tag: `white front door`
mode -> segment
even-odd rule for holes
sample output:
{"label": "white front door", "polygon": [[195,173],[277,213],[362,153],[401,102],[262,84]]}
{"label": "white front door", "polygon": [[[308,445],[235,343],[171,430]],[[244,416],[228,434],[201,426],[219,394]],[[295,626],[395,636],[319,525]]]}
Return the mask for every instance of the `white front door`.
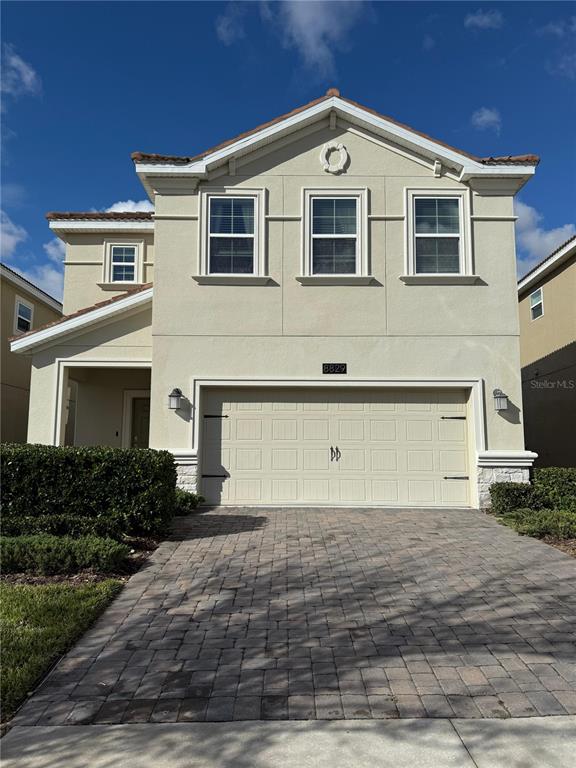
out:
{"label": "white front door", "polygon": [[202,400],[201,491],[209,504],[228,504],[422,506],[466,506],[470,504],[467,407],[468,393],[463,390],[444,390],[281,388],[209,389]]}

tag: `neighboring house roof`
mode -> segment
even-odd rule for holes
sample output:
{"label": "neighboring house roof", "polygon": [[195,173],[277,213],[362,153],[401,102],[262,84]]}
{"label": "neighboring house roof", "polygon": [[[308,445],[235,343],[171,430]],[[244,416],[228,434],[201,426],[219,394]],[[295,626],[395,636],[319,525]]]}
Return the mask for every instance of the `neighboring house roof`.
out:
{"label": "neighboring house roof", "polygon": [[82,331],[86,328],[102,320],[107,319],[144,305],[152,300],[152,283],[148,283],[125,292],[112,298],[78,310],[74,312],[26,333],[11,337],[11,352],[24,352],[45,344],[73,332]]}
{"label": "neighboring house roof", "polygon": [[482,164],[489,165],[538,165],[539,157],[533,154],[511,155],[500,157],[478,157],[459,149],[419,131],[390,117],[342,96],[337,88],[330,88],[325,95],[247,131],[193,156],[178,156],[139,152],[132,153],[133,162],[140,163],[185,165],[204,158],[241,140],[251,137],[265,129],[276,125],[304,112],[317,105],[336,99],[343,103],[350,105],[413,134]]}
{"label": "neighboring house roof", "polygon": [[518,294],[523,293],[544,277],[559,267],[573,255],[576,251],[576,235],[575,235],[561,245],[541,262],[534,267],[518,281]]}
{"label": "neighboring house roof", "polygon": [[62,313],[62,303],[60,302],[16,271],[4,264],[0,262],[0,276],[21,290],[26,291],[37,299],[45,304],[56,312]]}
{"label": "neighboring house roof", "polygon": [[112,232],[133,232],[154,230],[153,211],[142,211],[140,212],[50,212],[46,214],[50,228],[57,234],[69,232],[97,232],[101,231]]}

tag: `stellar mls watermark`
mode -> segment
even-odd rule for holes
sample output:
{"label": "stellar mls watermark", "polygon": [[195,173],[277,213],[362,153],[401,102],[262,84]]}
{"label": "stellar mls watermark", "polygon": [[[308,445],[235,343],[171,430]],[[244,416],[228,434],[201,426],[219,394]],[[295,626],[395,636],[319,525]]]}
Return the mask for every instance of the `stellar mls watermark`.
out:
{"label": "stellar mls watermark", "polygon": [[572,390],[576,389],[576,381],[572,379],[550,379],[542,378],[544,379],[532,380],[530,384],[531,389],[557,389]]}

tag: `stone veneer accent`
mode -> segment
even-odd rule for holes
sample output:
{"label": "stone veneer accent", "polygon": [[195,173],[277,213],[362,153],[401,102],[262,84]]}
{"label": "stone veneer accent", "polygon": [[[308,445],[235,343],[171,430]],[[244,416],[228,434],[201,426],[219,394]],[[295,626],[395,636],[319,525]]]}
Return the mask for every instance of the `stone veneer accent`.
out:
{"label": "stone veneer accent", "polygon": [[197,473],[198,467],[196,455],[174,452],[174,457],[176,465],[177,475],[177,487],[190,492],[197,493]]}
{"label": "stone veneer accent", "polygon": [[489,489],[492,484],[498,482],[504,482],[529,483],[529,469],[520,467],[478,467],[477,472],[477,478],[479,498],[479,505],[482,510],[490,507],[490,494]]}

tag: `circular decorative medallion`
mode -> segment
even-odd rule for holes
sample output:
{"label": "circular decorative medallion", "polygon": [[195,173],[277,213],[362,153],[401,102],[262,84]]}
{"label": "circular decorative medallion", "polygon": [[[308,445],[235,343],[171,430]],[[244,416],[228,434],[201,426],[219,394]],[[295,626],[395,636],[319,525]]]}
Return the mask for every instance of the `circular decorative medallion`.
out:
{"label": "circular decorative medallion", "polygon": [[327,142],[323,147],[320,154],[320,161],[324,170],[329,173],[336,174],[341,173],[345,168],[349,160],[349,156],[345,146],[342,143],[334,142]]}

